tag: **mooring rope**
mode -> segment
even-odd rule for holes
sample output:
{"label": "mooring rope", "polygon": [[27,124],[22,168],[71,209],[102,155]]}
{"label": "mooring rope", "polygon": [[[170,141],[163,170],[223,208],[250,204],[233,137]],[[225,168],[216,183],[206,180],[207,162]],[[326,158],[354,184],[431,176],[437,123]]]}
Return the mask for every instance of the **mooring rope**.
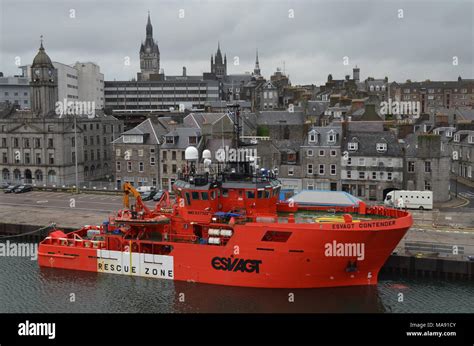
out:
{"label": "mooring rope", "polygon": [[37,229],[33,231],[19,234],[16,235],[0,236],[0,239],[3,239],[21,237],[27,235],[33,234],[39,232],[43,230],[51,227],[55,227],[56,225],[55,223],[51,223],[50,225]]}

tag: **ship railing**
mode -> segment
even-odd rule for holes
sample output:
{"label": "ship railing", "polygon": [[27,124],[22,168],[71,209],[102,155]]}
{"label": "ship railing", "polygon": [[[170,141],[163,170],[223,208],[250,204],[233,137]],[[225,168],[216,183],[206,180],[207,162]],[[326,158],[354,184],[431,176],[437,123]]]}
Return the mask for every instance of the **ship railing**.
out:
{"label": "ship railing", "polygon": [[88,239],[76,238],[62,238],[46,237],[45,240],[47,241],[46,244],[51,245],[56,245],[72,247],[78,247],[89,248],[100,249],[105,247],[105,241],[101,240]]}

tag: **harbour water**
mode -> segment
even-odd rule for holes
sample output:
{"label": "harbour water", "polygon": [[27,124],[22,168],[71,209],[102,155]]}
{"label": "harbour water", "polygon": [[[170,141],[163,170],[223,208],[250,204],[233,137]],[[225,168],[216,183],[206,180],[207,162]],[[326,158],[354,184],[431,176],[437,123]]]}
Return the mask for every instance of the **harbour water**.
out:
{"label": "harbour water", "polygon": [[115,275],[53,269],[39,269],[37,262],[29,258],[15,257],[1,257],[0,262],[0,313],[71,313],[75,312],[106,313],[131,313],[242,312],[253,312],[356,313],[474,313],[474,281],[456,281],[390,276],[381,277],[376,287],[351,287],[296,290],[281,289],[275,290],[219,286]]}

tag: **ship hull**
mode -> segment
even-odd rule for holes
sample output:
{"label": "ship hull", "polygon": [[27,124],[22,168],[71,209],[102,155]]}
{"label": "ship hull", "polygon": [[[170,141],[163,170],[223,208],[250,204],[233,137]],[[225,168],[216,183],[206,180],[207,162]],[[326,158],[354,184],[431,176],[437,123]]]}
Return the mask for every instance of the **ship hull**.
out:
{"label": "ship hull", "polygon": [[[321,225],[318,230],[314,225],[294,224],[269,224],[253,223],[236,226],[232,238],[223,246],[204,245],[195,243],[159,242],[173,249],[166,255],[89,248],[41,243],[39,249],[39,266],[46,267],[135,276],[221,285],[268,288],[308,288],[365,285],[376,285],[380,269],[411,225],[411,216],[408,220],[398,219],[388,226],[382,226],[376,229],[363,229],[363,224],[357,225],[351,229],[331,229],[331,225]],[[268,230],[291,232],[291,236],[285,242],[264,240],[264,236]]]}

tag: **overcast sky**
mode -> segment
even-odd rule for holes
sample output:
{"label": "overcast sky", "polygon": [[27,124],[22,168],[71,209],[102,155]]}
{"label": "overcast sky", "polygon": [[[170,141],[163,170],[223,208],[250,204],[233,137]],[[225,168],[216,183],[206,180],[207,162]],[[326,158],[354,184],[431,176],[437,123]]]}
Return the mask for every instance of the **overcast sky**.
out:
{"label": "overcast sky", "polygon": [[[279,67],[286,70],[293,84],[323,84],[330,72],[335,79],[342,79],[357,64],[361,70],[361,79],[371,76],[377,78],[388,76],[390,80],[454,80],[460,75],[466,78],[474,78],[474,1],[468,0],[429,1],[425,0],[398,1],[384,0],[371,1],[271,0],[162,0],[106,1],[80,0],[71,1],[47,0],[0,0],[0,70],[6,75],[18,74],[14,59],[19,56],[21,64],[30,64],[39,46],[39,36],[44,34],[44,46],[52,60],[68,64],[78,61],[92,61],[98,63],[107,80],[130,80],[139,69],[139,46],[145,35],[147,11],[151,12],[154,37],[158,42],[161,54],[161,66],[168,75],[181,74],[183,65],[187,67],[188,76],[210,71],[210,56],[216,51],[218,39],[228,59],[228,73],[240,73],[253,70],[256,48],[258,48],[262,73],[267,78]],[[345,67],[343,59],[347,55],[350,63]],[[241,64],[234,66],[234,57],[238,57]],[[184,9],[184,18],[179,18],[179,9]],[[452,66],[455,55],[458,59],[458,66]],[[131,58],[129,67],[124,62],[126,57]],[[399,18],[399,9],[403,10],[403,18]]]}

